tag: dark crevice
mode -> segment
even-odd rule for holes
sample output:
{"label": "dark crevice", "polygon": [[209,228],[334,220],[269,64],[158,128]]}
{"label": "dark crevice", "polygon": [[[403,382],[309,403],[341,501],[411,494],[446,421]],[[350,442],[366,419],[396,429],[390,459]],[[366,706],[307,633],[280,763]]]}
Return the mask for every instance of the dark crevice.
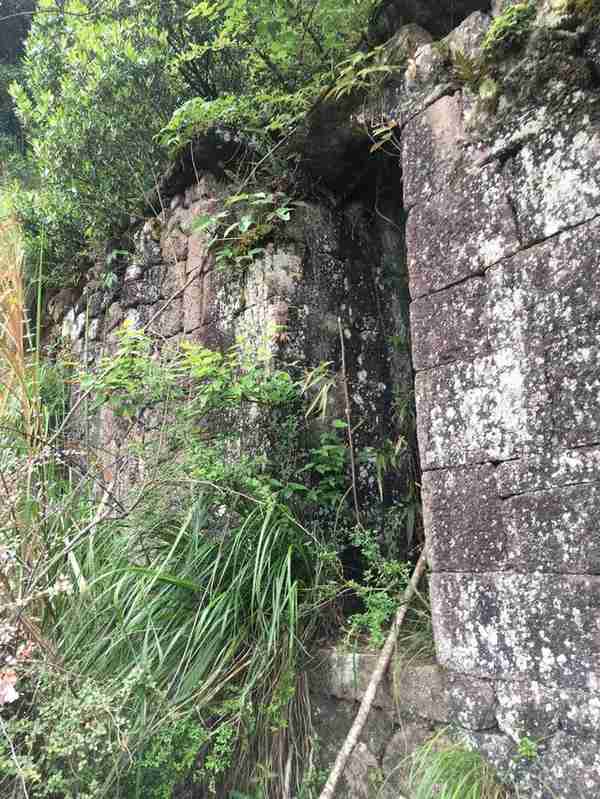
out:
{"label": "dark crevice", "polygon": [[582,485],[592,485],[596,484],[600,485],[600,480],[596,479],[592,479],[588,480],[579,480],[552,484],[542,488],[528,489],[521,491],[517,491],[513,493],[498,496],[501,501],[506,501],[520,496],[538,494],[565,488]]}
{"label": "dark crevice", "polygon": [[523,459],[523,456],[517,455],[518,456],[511,457],[501,460],[492,460],[488,459],[477,461],[469,461],[468,463],[464,463],[453,465],[446,465],[438,467],[423,468],[423,473],[433,473],[458,470],[465,470],[486,465],[490,465],[496,468],[503,464],[515,462]]}
{"label": "dark crevice", "polygon": [[467,17],[475,11],[490,12],[491,0],[431,0],[427,2],[420,0],[385,0],[378,7],[373,16],[370,33],[372,38],[378,41],[383,41],[395,33],[404,24],[415,23],[428,31],[436,38],[445,36],[455,28]]}
{"label": "dark crevice", "polygon": [[[439,289],[435,289],[429,292],[413,297],[413,301],[431,297],[466,283],[474,278],[483,277],[491,266],[485,269],[474,271],[465,276],[445,285]],[[501,262],[499,261],[495,263]]]}
{"label": "dark crevice", "polygon": [[477,162],[477,166],[481,168],[497,162],[501,170],[535,137],[533,135],[525,137],[517,142],[510,143],[506,147],[492,153]]}
{"label": "dark crevice", "polygon": [[596,447],[600,446],[600,440],[597,441],[587,442],[580,444],[575,444],[571,446],[563,449],[564,451],[575,450]]}

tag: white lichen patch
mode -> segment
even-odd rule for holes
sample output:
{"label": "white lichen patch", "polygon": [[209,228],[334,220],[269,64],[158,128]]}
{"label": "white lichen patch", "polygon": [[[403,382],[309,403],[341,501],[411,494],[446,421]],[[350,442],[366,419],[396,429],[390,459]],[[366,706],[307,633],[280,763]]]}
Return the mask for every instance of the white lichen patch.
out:
{"label": "white lichen patch", "polygon": [[528,423],[524,381],[524,366],[519,354],[509,347],[471,362],[454,364],[417,376],[417,398],[421,409],[420,426],[420,442],[423,460],[427,469],[485,460],[504,460],[519,453],[528,435]]}
{"label": "white lichen patch", "polygon": [[600,214],[600,132],[579,122],[580,129],[564,126],[557,130],[546,132],[528,144],[517,154],[511,167],[513,179],[513,197],[521,230],[525,232],[527,241],[544,239],[592,218]]}

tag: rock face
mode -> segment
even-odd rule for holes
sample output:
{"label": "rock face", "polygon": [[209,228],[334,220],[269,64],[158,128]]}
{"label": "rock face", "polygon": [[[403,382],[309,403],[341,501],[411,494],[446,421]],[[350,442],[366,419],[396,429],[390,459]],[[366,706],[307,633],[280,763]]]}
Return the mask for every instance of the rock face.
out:
{"label": "rock face", "polygon": [[[407,241],[418,429],[438,662],[462,679],[466,696],[475,695],[483,679],[497,697],[496,732],[469,736],[502,770],[514,773],[526,796],[592,799],[600,794],[600,743],[597,720],[600,679],[600,545],[597,529],[600,471],[600,101],[597,85],[577,77],[591,64],[568,52],[574,23],[539,16],[530,44],[506,65],[506,92],[495,114],[484,123],[471,112],[477,101],[466,88],[449,85],[447,94],[437,99],[424,82],[421,96],[434,98],[405,123],[403,94],[399,93],[405,206],[408,211]],[[542,75],[535,100],[524,84],[534,80],[533,55],[539,39],[555,42],[565,39],[554,79]],[[511,746],[526,737],[538,741],[537,757],[525,765],[510,757]],[[591,54],[598,36],[582,26],[576,35]],[[559,76],[562,52],[574,70],[571,86]],[[523,85],[517,90],[512,82],[518,68]],[[483,33],[491,22],[479,14]]]}
{"label": "rock face", "polygon": [[[409,348],[398,348],[393,342],[408,339],[408,297],[397,272],[402,262],[401,208],[391,206],[381,190],[377,214],[359,193],[338,209],[324,199],[292,209],[291,220],[261,242],[258,254],[250,264],[216,263],[208,235],[194,227],[194,220],[220,212],[233,189],[207,172],[192,176],[186,189],[172,196],[170,208],[149,219],[135,233],[132,253],[124,252],[122,243],[109,243],[105,261],[90,271],[82,297],[56,296],[50,309],[62,336],[79,358],[93,368],[102,356],[116,351],[119,328],[126,322],[151,334],[158,349],[188,340],[223,352],[237,342],[249,357],[265,347],[279,364],[308,369],[330,362],[336,378],[331,413],[344,417],[340,330],[343,336],[352,417],[364,420],[355,436],[357,447],[375,447],[398,437],[393,409],[395,386],[404,385],[408,394],[413,390]],[[95,421],[94,441],[98,445],[107,475],[128,474],[122,488],[133,480],[137,466],[132,450],[130,422],[121,421],[106,406]],[[367,496],[377,493],[375,470],[361,465],[360,489]],[[149,425],[142,419],[138,425],[140,437],[145,435]],[[175,185],[180,189],[183,178],[178,172]],[[367,198],[375,186],[365,186]]]}

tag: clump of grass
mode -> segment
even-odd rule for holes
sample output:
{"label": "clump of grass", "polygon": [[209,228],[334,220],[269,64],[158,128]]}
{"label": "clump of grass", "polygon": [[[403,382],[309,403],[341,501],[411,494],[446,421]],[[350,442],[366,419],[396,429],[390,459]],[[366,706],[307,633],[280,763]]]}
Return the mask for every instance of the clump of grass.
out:
{"label": "clump of grass", "polygon": [[509,795],[506,786],[501,783],[491,765],[478,753],[467,748],[459,743],[452,743],[443,732],[435,736],[413,755],[409,782],[411,799],[489,799],[508,799]]}
{"label": "clump of grass", "polygon": [[78,555],[88,590],[63,613],[61,650],[68,667],[101,680],[129,683],[134,673],[142,686],[130,710],[136,719],[129,741],[130,750],[143,752],[146,743],[159,735],[166,719],[193,715],[201,731],[200,770],[209,787],[218,787],[225,774],[239,786],[254,780],[253,763],[269,762],[276,782],[283,780],[288,746],[302,747],[302,738],[295,726],[303,723],[298,707],[305,699],[296,684],[297,660],[317,616],[319,570],[314,543],[284,507],[273,502],[255,502],[238,529],[223,537],[214,536],[200,495],[180,525],[167,523],[150,537],[141,525],[138,536],[129,529],[99,530]]}

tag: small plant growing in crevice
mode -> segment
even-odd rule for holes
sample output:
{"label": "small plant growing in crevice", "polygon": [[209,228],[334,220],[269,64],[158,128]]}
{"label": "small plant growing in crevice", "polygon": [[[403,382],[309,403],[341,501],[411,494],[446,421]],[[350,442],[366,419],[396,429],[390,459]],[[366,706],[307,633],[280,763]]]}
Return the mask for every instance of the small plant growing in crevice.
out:
{"label": "small plant growing in crevice", "polygon": [[348,642],[354,642],[366,637],[369,645],[375,648],[381,648],[385,642],[387,628],[397,609],[399,597],[406,587],[410,576],[410,569],[408,564],[399,561],[389,560],[382,556],[375,532],[358,525],[350,534],[350,541],[366,565],[361,580],[349,580],[347,585],[363,603],[364,611],[351,615],[348,622]]}
{"label": "small plant growing in crevice", "polygon": [[526,735],[519,739],[517,751],[519,757],[529,761],[533,761],[537,759],[539,755],[539,746],[540,742]]}
{"label": "small plant growing in crevice", "polygon": [[208,214],[201,216],[192,223],[192,231],[196,233],[207,232],[210,237],[207,248],[215,254],[215,261],[218,266],[232,266],[243,272],[254,260],[265,253],[264,244],[272,237],[280,225],[290,220],[293,207],[298,204],[281,192],[272,193],[261,191],[252,193],[241,193],[230,196],[225,202],[225,209],[215,214]]}
{"label": "small plant growing in crevice", "polygon": [[530,1],[509,6],[504,12],[493,21],[484,39],[482,46],[482,51],[486,59],[490,59],[513,48],[521,45],[527,38],[537,13],[536,4]]}

